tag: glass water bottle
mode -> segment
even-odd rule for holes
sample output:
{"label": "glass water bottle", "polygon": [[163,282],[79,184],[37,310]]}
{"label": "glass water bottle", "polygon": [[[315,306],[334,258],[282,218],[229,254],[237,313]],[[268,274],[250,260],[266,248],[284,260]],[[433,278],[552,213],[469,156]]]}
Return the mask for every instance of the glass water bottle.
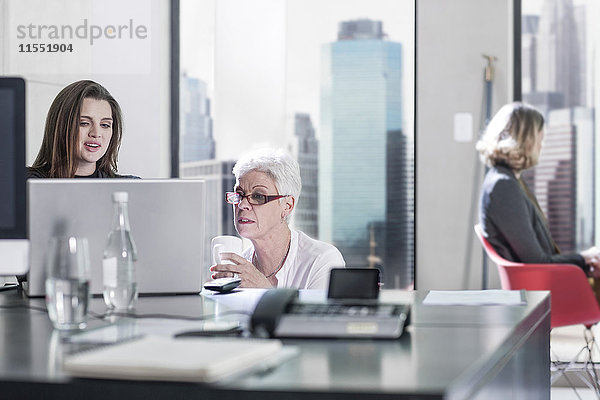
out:
{"label": "glass water bottle", "polygon": [[114,192],[112,196],[114,208],[114,218],[103,257],[103,297],[108,308],[116,310],[127,310],[133,308],[138,294],[135,266],[137,259],[137,253],[130,229],[128,213],[128,192]]}

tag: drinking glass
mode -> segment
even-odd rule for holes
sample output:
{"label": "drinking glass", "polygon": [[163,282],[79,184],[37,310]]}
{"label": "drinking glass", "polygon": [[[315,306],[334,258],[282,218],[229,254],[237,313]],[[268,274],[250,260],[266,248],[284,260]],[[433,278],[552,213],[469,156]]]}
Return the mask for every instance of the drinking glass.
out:
{"label": "drinking glass", "polygon": [[83,329],[86,325],[90,291],[90,267],[88,243],[86,238],[76,237],[52,237],[46,260],[46,303],[49,316],[55,328],[63,330]]}

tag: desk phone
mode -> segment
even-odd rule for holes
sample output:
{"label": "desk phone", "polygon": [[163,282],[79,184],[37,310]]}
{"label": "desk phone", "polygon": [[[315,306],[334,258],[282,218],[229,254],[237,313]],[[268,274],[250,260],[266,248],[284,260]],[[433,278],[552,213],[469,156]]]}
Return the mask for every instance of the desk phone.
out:
{"label": "desk phone", "polygon": [[399,338],[403,332],[408,319],[410,308],[409,304],[393,304],[381,303],[376,300],[348,299],[340,300],[330,299],[321,303],[311,303],[299,301],[297,289],[269,289],[259,301],[251,318],[251,329],[254,335],[263,337],[316,338],[367,338],[392,339]]}

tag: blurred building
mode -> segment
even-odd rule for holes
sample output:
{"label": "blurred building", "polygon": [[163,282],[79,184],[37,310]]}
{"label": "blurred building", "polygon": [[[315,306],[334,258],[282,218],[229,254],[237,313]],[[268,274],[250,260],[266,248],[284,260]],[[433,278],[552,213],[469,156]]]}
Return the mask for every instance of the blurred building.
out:
{"label": "blurred building", "polygon": [[415,233],[414,228],[415,224],[414,215],[414,152],[412,142],[401,130],[396,131],[392,130],[387,132],[386,179],[386,193],[385,248],[383,264],[384,272],[384,281],[389,286],[397,288],[411,288],[414,277],[414,238]]}
{"label": "blurred building", "polygon": [[594,245],[595,198],[594,153],[594,110],[584,107],[587,103],[585,87],[587,77],[585,66],[585,7],[574,7],[571,0],[544,0],[539,18],[534,16],[523,16],[523,45],[522,49],[523,89],[523,99],[540,110],[545,116],[545,137],[538,166],[524,173],[523,177],[534,192],[548,220],[550,231],[562,252],[576,251]]}
{"label": "blurred building", "polygon": [[581,38],[584,37],[577,32],[585,27],[585,20],[577,20],[572,0],[544,0],[539,20],[537,39],[535,66],[536,66],[536,86],[535,91],[546,92],[556,92],[561,93],[564,99],[564,107],[571,107],[585,105],[583,85],[585,81],[584,73],[585,67],[585,52],[582,48]]}
{"label": "blurred building", "polygon": [[318,141],[315,136],[315,130],[309,114],[301,113],[295,113],[294,133],[297,138],[296,155],[300,168],[302,184],[302,190],[294,212],[293,222],[295,227],[313,238],[319,238],[318,221],[318,188],[319,184],[318,175]]}
{"label": "blurred building", "polygon": [[198,79],[187,77],[183,77],[181,81],[181,100],[180,104],[182,119],[181,127],[180,162],[188,162],[215,159],[215,143],[212,132],[212,120],[210,106],[210,101],[207,96],[207,90],[206,83]]}
{"label": "blurred building", "polygon": [[593,117],[592,110],[580,107],[550,111],[546,128],[546,135],[535,178],[535,190],[540,206],[547,216],[551,232],[561,251],[572,252],[594,245],[593,238],[594,200],[593,135]]}
{"label": "blurred building", "polygon": [[[409,252],[413,254],[413,248],[397,247],[400,241],[411,235],[413,228],[411,220],[414,186],[410,187],[412,179],[405,179],[410,172],[407,168],[408,156],[411,146],[402,129],[402,44],[386,40],[381,21],[361,20],[340,22],[337,42],[325,44],[322,49],[321,107],[319,154],[319,238],[337,245],[349,266],[367,266],[370,260],[381,259],[384,281],[391,288],[411,285],[413,265],[405,265],[413,256],[403,257]],[[391,255],[404,252],[400,258]],[[371,235],[372,228],[378,231]]]}
{"label": "blurred building", "polygon": [[536,91],[536,71],[537,35],[539,23],[539,16],[535,15],[525,15],[522,17],[521,30],[521,50],[522,54],[521,59],[522,66],[521,73],[521,85],[523,93],[528,93]]}

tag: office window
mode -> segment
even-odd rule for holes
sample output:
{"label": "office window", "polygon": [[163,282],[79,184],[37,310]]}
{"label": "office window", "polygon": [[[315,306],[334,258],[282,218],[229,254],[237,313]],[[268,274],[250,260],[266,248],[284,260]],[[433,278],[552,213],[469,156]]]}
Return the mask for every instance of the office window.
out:
{"label": "office window", "polygon": [[207,228],[207,235],[235,234],[230,207],[224,204],[222,193],[234,186],[230,168],[245,150],[266,145],[285,148],[297,158],[301,168],[303,187],[291,225],[313,237],[337,245],[349,266],[381,268],[386,288],[412,287],[414,274],[414,42],[415,5],[413,0],[362,0],[350,2],[343,0],[180,0],[180,96],[179,177],[204,177],[212,187],[214,198],[207,201],[220,211]]}
{"label": "office window", "polygon": [[545,137],[539,164],[524,174],[529,185],[533,189],[546,216],[554,238],[562,252],[574,252],[594,245],[596,229],[598,225],[596,188],[600,175],[595,172],[599,154],[596,146],[597,126],[595,119],[595,100],[600,92],[600,77],[597,73],[597,54],[600,31],[596,22],[600,12],[600,4],[593,0],[522,0],[522,63],[521,68],[522,98],[542,111],[545,116]]}

